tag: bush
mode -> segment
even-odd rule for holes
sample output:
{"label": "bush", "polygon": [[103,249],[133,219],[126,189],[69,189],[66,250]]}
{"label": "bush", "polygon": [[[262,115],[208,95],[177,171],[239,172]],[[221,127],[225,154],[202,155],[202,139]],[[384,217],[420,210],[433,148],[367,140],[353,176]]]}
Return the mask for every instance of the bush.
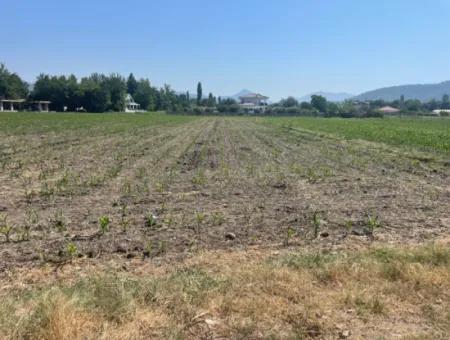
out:
{"label": "bush", "polygon": [[193,114],[200,115],[204,112],[203,111],[202,108],[198,107],[194,107],[193,110]]}

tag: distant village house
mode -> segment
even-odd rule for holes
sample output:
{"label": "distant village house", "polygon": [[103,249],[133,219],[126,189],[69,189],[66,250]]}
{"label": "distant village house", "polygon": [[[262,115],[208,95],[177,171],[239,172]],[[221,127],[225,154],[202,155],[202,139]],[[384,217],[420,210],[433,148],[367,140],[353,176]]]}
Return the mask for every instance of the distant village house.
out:
{"label": "distant village house", "polygon": [[448,109],[437,109],[432,111],[433,115],[440,116],[445,116],[443,115],[449,116],[450,114],[450,110]]}
{"label": "distant village house", "polygon": [[127,94],[125,100],[125,112],[129,112],[132,113],[141,111],[140,108],[140,104],[136,103],[131,95],[132,94]]}
{"label": "distant village house", "polygon": [[386,106],[376,110],[379,112],[385,114],[395,114],[400,112],[400,110],[396,108],[390,106]]}
{"label": "distant village house", "polygon": [[240,107],[250,112],[260,111],[264,111],[267,105],[267,101],[269,97],[256,93],[250,93],[239,97],[240,101]]}

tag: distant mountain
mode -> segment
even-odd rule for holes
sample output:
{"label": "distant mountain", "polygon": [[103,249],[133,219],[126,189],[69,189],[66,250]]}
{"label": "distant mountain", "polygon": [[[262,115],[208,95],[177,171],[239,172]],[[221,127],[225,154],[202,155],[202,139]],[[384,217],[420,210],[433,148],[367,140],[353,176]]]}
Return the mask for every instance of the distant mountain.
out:
{"label": "distant mountain", "polygon": [[242,96],[248,95],[250,93],[254,93],[254,91],[251,91],[247,89],[244,89],[231,96],[225,96],[221,98],[231,98],[236,100],[239,101],[239,98]]}
{"label": "distant mountain", "polygon": [[308,95],[302,97],[297,99],[301,102],[310,102],[312,94],[313,95],[320,95],[324,97],[329,101],[334,102],[342,102],[355,96],[353,95],[345,92],[339,93],[326,92],[318,91],[320,92],[315,92]]}
{"label": "distant mountain", "polygon": [[427,84],[407,85],[387,87],[365,92],[353,98],[357,100],[373,100],[382,99],[388,101],[392,101],[398,99],[404,94],[405,99],[418,99],[424,102],[428,101],[432,99],[440,100],[444,94],[450,94],[450,81],[446,81],[438,84]]}

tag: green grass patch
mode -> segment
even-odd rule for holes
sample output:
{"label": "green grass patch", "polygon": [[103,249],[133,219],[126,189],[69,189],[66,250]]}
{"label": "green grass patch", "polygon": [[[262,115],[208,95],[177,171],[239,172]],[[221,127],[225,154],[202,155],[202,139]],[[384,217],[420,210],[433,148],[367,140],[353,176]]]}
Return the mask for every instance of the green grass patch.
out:
{"label": "green grass patch", "polygon": [[287,128],[298,129],[303,129],[331,134],[348,139],[360,139],[369,141],[385,143],[390,145],[410,147],[423,151],[429,151],[439,153],[450,154],[450,119],[446,118],[384,118],[362,119],[320,118],[303,117],[289,118],[271,118],[264,119],[267,123]]}

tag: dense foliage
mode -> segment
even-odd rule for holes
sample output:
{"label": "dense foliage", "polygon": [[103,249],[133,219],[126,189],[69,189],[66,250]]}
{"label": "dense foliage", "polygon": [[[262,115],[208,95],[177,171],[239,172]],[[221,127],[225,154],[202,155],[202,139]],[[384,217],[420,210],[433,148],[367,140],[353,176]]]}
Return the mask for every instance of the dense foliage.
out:
{"label": "dense foliage", "polygon": [[9,72],[3,64],[0,64],[0,98],[14,99],[18,99],[23,98],[27,95],[28,87],[26,83],[15,73]]}
{"label": "dense foliage", "polygon": [[190,103],[189,94],[178,94],[167,85],[160,89],[153,87],[148,79],[137,79],[131,73],[127,80],[118,74],[107,75],[95,73],[89,76],[78,79],[74,75],[64,76],[54,76],[43,74],[38,76],[31,92],[28,86],[17,74],[9,72],[3,64],[0,67],[0,98],[14,99],[45,100],[51,101],[50,109],[56,111],[86,111],[91,112],[124,111],[126,94],[131,94],[136,102],[140,104],[142,109],[148,111],[162,110],[171,111],[179,111],[188,110]]}

